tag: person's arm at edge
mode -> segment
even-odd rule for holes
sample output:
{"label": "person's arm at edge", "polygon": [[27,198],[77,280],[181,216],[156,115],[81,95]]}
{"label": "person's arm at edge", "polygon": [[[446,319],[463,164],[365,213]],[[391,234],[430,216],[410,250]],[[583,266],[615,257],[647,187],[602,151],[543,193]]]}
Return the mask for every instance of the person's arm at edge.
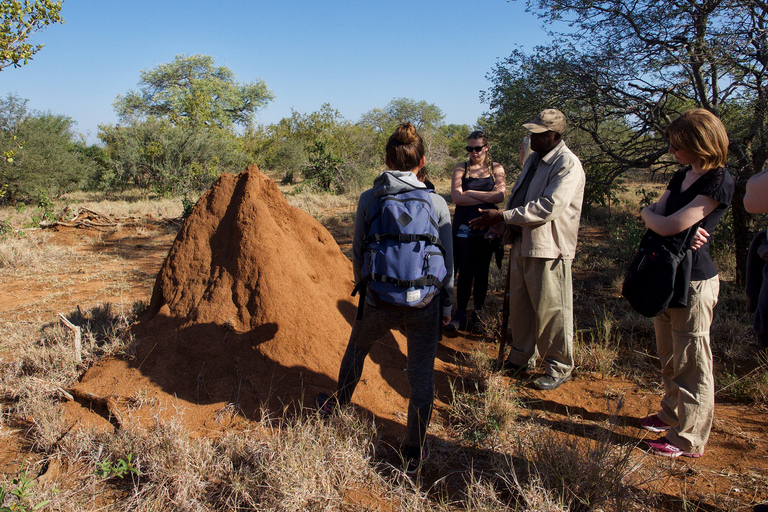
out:
{"label": "person's arm at edge", "polygon": [[768,213],[768,168],[753,176],[747,181],[746,188],[746,192],[743,201],[744,207],[747,212],[755,214],[760,213]]}

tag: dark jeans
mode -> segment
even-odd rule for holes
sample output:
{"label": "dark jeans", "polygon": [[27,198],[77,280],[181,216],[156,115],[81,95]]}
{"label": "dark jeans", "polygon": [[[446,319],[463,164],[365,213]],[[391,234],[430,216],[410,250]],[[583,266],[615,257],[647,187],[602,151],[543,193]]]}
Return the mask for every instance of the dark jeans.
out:
{"label": "dark jeans", "polygon": [[466,238],[454,237],[454,259],[458,273],[457,284],[457,310],[466,311],[471,296],[474,292],[474,304],[475,310],[481,310],[484,306],[488,288],[489,267],[493,254],[493,246],[489,240],[482,237],[475,237],[471,236]]}
{"label": "dark jeans", "polygon": [[440,300],[435,299],[425,308],[407,308],[385,309],[365,304],[362,320],[355,321],[348,345],[339,370],[337,397],[339,404],[344,405],[349,403],[362,374],[365,360],[374,343],[395,328],[399,328],[405,333],[407,340],[407,373],[410,389],[410,397],[408,407],[406,445],[423,447],[431,415],[434,396],[434,362],[438,343],[441,333],[441,310],[439,306]]}

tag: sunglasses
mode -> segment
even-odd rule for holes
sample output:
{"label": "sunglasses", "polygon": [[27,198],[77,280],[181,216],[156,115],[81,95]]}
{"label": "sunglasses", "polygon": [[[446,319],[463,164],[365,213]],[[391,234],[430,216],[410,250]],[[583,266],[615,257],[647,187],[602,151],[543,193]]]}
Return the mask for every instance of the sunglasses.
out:
{"label": "sunglasses", "polygon": [[477,146],[469,146],[465,147],[465,149],[468,153],[475,152],[479,152],[488,144],[483,144],[485,145]]}

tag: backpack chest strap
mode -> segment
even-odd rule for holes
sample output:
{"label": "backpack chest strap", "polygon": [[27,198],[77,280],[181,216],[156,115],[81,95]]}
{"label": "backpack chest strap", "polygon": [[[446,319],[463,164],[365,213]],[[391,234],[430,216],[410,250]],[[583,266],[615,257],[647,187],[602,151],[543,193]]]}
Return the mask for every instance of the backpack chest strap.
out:
{"label": "backpack chest strap", "polygon": [[387,233],[376,233],[366,237],[366,243],[370,243],[379,242],[387,240],[392,240],[403,243],[424,241],[436,246],[445,254],[445,250],[441,241],[437,236],[426,234]]}

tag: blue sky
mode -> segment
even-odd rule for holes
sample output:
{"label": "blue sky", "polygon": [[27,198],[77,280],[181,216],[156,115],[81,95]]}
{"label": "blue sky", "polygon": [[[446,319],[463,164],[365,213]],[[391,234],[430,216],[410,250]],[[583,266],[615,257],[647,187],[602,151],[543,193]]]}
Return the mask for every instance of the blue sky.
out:
{"label": "blue sky", "polygon": [[498,60],[508,57],[517,45],[527,51],[548,40],[538,18],[526,12],[522,1],[488,0],[461,2],[455,0],[325,1],[284,0],[277,2],[234,0],[205,1],[201,0],[64,0],[62,14],[66,23],[47,27],[30,40],[46,45],[27,66],[0,71],[0,96],[14,93],[29,100],[28,108],[68,116],[78,122],[74,129],[95,143],[99,124],[113,124],[117,121],[112,104],[117,96],[138,88],[139,72],[173,60],[176,55],[205,54],[233,70],[239,83],[263,79],[276,97],[257,117],[258,123],[271,124],[291,115],[291,109],[307,114],[328,103],[350,121],[357,121],[364,112],[386,106],[393,98],[404,97],[435,104],[444,112],[446,123],[473,124],[488,107],[479,101],[480,91],[491,87],[486,77]]}

